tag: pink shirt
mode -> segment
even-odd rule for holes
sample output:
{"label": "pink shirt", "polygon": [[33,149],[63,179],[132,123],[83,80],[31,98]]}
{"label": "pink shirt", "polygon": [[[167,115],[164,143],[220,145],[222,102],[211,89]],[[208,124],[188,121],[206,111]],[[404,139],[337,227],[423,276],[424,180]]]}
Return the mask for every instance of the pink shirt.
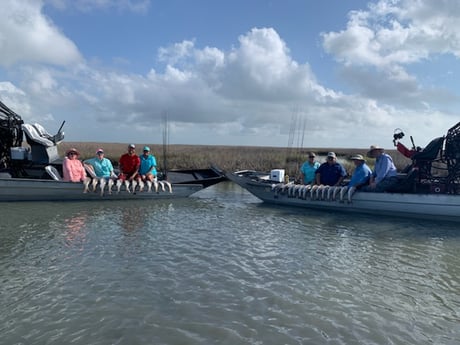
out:
{"label": "pink shirt", "polygon": [[84,180],[86,176],[86,172],[83,165],[81,161],[77,159],[70,159],[66,156],[63,162],[63,181],[79,182]]}

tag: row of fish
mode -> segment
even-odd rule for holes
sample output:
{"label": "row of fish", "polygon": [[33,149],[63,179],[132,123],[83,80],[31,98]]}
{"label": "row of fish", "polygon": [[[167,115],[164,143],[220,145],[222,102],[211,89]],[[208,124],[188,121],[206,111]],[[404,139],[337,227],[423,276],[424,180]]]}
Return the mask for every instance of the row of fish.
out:
{"label": "row of fish", "polygon": [[283,194],[290,198],[297,198],[307,200],[341,201],[342,202],[346,201],[350,203],[352,202],[352,197],[356,189],[355,187],[341,186],[313,185],[303,185],[291,183],[283,184],[285,183],[273,184],[272,189],[276,195]]}
{"label": "row of fish", "polygon": [[115,184],[116,188],[116,192],[120,193],[122,185],[124,185],[125,189],[128,193],[143,192],[146,187],[148,193],[154,191],[158,194],[159,190],[165,192],[167,188],[169,193],[172,193],[172,186],[170,182],[166,181],[158,181],[154,180],[153,182],[149,181],[144,182],[135,180],[131,181],[127,180],[123,181],[119,179],[117,180],[109,179],[108,181],[104,178],[86,178],[83,183],[84,189],[83,193],[87,193],[91,191],[96,193],[98,185],[100,192],[101,196],[103,196],[106,188],[108,195],[112,194],[112,189]]}

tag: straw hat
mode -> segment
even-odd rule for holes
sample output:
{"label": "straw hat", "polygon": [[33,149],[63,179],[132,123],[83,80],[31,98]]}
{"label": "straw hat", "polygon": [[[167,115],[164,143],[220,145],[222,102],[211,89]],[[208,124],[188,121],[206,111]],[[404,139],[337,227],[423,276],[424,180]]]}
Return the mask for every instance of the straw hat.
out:
{"label": "straw hat", "polygon": [[357,154],[355,155],[351,157],[350,156],[350,160],[366,161],[365,160],[365,159],[361,154]]}
{"label": "straw hat", "polygon": [[380,147],[377,145],[371,145],[369,151],[368,150],[367,155],[368,157],[372,157],[373,150],[374,151],[378,150],[382,151],[385,149],[381,147]]}
{"label": "straw hat", "polygon": [[66,156],[67,156],[71,153],[77,153],[75,154],[79,156],[80,155],[79,151],[75,148],[71,148],[66,151]]}

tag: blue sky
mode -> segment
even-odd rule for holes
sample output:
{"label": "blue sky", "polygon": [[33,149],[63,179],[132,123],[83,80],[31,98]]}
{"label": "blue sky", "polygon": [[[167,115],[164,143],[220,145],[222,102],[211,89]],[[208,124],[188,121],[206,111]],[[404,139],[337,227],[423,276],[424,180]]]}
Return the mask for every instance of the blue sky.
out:
{"label": "blue sky", "polygon": [[168,116],[171,143],[186,144],[288,146],[290,134],[303,138],[303,147],[367,147],[373,144],[390,147],[394,128],[401,128],[422,147],[433,137],[442,135],[460,120],[458,82],[460,47],[460,4],[455,0],[386,0],[366,1],[260,0],[208,1],[164,0],[2,0],[4,14],[0,26],[0,99],[22,116],[25,122],[39,122],[51,132],[56,131],[65,119],[66,141],[132,142],[153,144],[162,142],[161,119]]}

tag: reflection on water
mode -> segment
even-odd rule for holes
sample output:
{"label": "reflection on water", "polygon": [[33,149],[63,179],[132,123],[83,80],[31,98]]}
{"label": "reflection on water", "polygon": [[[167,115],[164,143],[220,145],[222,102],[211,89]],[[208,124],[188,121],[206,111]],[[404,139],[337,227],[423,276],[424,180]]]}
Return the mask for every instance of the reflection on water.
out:
{"label": "reflection on water", "polygon": [[460,269],[458,263],[460,232],[455,224],[438,224],[421,221],[341,214],[268,206],[231,183],[223,183],[183,200],[150,202],[64,203],[34,203],[4,204],[0,210],[0,269],[2,273],[0,288],[0,343],[11,344],[320,344],[457,344],[460,337]]}
{"label": "reflection on water", "polygon": [[84,248],[84,245],[86,241],[86,231],[85,226],[87,222],[88,218],[88,214],[78,214],[68,218],[63,219],[63,223],[65,230],[65,242],[68,247],[79,247],[83,252]]}

